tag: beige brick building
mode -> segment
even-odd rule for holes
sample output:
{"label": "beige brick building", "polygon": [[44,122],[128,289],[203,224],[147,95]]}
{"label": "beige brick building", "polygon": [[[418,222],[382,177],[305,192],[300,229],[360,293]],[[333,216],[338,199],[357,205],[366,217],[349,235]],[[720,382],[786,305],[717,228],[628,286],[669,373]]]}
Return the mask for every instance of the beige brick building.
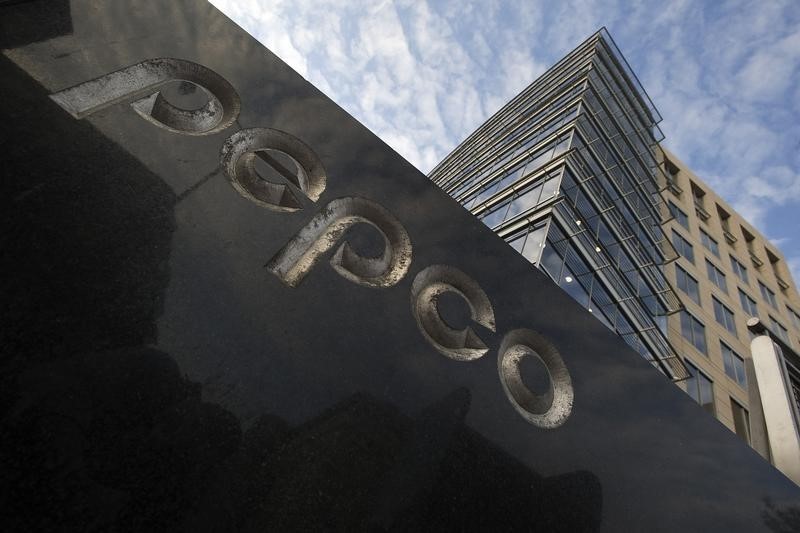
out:
{"label": "beige brick building", "polygon": [[779,250],[737,213],[707,185],[671,153],[664,151],[665,188],[663,195],[673,216],[663,227],[679,254],[678,259],[665,266],[666,273],[686,309],[668,317],[667,336],[694,376],[680,383],[681,387],[730,429],[751,443],[750,402],[745,360],[749,358],[751,335],[745,324],[749,317],[756,315],[769,330],[796,351],[800,348],[800,298],[785,259]]}

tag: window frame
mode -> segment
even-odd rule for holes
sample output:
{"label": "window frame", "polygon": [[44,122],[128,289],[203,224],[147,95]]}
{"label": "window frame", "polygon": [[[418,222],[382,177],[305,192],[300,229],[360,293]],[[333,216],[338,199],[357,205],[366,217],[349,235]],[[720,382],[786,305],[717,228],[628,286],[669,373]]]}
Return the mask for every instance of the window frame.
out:
{"label": "window frame", "polygon": [[679,206],[670,200],[668,200],[668,207],[670,212],[675,220],[683,227],[689,231],[689,221],[688,214],[682,210]]}
{"label": "window frame", "polygon": [[731,268],[735,275],[745,284],[749,285],[749,277],[747,267],[735,257],[729,254],[731,264]]}
{"label": "window frame", "polygon": [[[699,288],[699,282],[685,269],[679,264],[675,262],[675,270],[676,284],[681,291],[697,304],[702,306]],[[695,295],[693,295],[688,289],[689,283],[693,283]],[[682,278],[683,276],[687,289],[682,286]]]}
{"label": "window frame", "polygon": [[[742,388],[747,391],[747,379],[744,358],[736,352],[724,341],[720,340],[720,348],[723,360],[724,373]],[[736,367],[738,362],[741,367]]]}
{"label": "window frame", "polygon": [[[747,314],[748,312],[748,317],[758,317],[758,312],[757,303],[748,293],[741,289],[742,288],[737,287],[739,295],[740,301],[740,306]],[[754,309],[755,314],[751,314]],[[747,304],[744,303],[746,298]]]}
{"label": "window frame", "polygon": [[715,256],[718,258],[721,258],[718,241],[709,235],[703,228],[699,228],[700,232],[700,240],[702,245]]}
{"label": "window frame", "polygon": [[[693,264],[695,263],[695,255],[693,246],[691,242],[673,228],[672,233],[673,238],[672,241],[674,247],[679,254]],[[688,248],[689,252],[688,256],[684,251]]]}
{"label": "window frame", "polygon": [[800,330],[800,313],[796,312],[793,308],[786,304],[786,308],[790,318],[792,324],[795,329]]}
{"label": "window frame", "polygon": [[[733,397],[730,397],[731,405],[731,413],[735,428],[734,432],[743,439],[746,443],[751,444],[752,435],[751,430],[751,425],[749,411],[744,406],[744,405]],[[734,406],[738,406],[744,416],[743,419],[745,426],[745,434],[743,435],[740,431]]]}
{"label": "window frame", "polygon": [[[706,271],[708,279],[716,286],[727,294],[728,293],[726,276],[724,272],[711,261],[707,258],[705,258],[706,266]],[[722,284],[719,283],[720,277],[722,281]]]}
{"label": "window frame", "polygon": [[[716,415],[716,406],[714,396],[714,381],[696,365],[686,358],[685,362],[687,366],[690,376],[686,381],[687,394],[702,408],[714,416]],[[710,403],[701,403],[703,392],[698,376],[707,382],[710,393]],[[693,383],[695,390],[691,391]]]}
{"label": "window frame", "polygon": [[714,316],[717,323],[721,325],[729,332],[735,336],[737,336],[736,322],[734,313],[731,309],[715,296],[712,296],[712,305],[714,312]]}
{"label": "window frame", "polygon": [[[700,353],[708,357],[708,346],[705,331],[705,325],[692,314],[684,309],[680,313],[681,336],[686,340]],[[691,333],[691,336],[687,336],[685,331],[687,323],[690,324],[688,328]],[[699,338],[702,338],[702,348],[700,345]],[[699,324],[699,335],[696,330]],[[684,320],[689,321],[685,323]]]}
{"label": "window frame", "polygon": [[776,335],[784,342],[788,345],[790,345],[789,334],[788,329],[784,326],[776,319],[770,314],[768,314],[768,317],[773,330]]}
{"label": "window frame", "polygon": [[763,299],[770,305],[773,309],[778,310],[776,295],[777,294],[768,287],[760,280],[758,280],[759,289]]}

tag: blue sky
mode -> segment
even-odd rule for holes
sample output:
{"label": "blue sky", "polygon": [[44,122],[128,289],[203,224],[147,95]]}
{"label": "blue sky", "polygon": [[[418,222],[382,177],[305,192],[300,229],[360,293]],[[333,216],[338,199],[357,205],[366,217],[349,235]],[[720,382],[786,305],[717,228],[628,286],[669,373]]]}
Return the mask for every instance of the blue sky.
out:
{"label": "blue sky", "polygon": [[521,0],[486,1],[456,0],[345,1],[315,0],[211,0],[219,8],[425,173],[486,119],[557,60],[603,25],[607,27],[663,116],[664,144],[783,251],[792,267],[795,280],[800,280],[800,1],[605,1],[601,2]]}

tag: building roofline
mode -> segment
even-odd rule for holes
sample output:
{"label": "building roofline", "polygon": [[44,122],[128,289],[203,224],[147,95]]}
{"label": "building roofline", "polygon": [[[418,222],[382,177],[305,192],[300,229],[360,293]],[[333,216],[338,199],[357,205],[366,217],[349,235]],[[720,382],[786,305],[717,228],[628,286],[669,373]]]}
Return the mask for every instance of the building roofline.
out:
{"label": "building roofline", "polygon": [[620,66],[620,71],[632,88],[634,93],[655,124],[659,123],[663,119],[628,62],[605,26],[603,26],[580,43],[547,69],[506,103],[488,117],[483,123],[460,142],[441,160],[427,173],[429,177],[435,174],[444,163],[465,144],[492,124],[494,119],[498,116],[507,108],[515,103],[536,85],[538,81],[546,77],[551,72],[570,60],[583,48],[593,41],[602,41]]}
{"label": "building roofline", "polygon": [[629,82],[635,90],[633,91],[641,100],[644,107],[651,115],[653,122],[657,124],[661,122],[663,118],[637,76],[617,45],[607,28],[603,26],[591,37],[600,36],[610,49],[614,57],[620,65],[622,73],[627,77]]}
{"label": "building roofline", "polygon": [[734,208],[710,185],[701,178],[682,160],[673,152],[660,144],[660,148],[666,158],[677,166],[680,170],[685,171],[691,174],[691,180],[707,192],[713,193],[716,203],[720,205],[728,213],[736,216],[737,223],[750,233],[764,242],[769,244],[770,251],[778,256],[781,260],[786,261],[786,258],[781,249],[776,245],[759,230],[752,225],[745,217]]}

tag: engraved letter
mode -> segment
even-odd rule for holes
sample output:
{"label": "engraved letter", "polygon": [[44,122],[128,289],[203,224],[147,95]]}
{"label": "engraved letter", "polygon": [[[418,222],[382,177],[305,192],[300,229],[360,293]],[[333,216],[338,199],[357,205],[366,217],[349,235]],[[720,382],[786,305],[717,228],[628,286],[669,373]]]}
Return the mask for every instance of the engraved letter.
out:
{"label": "engraved letter", "polygon": [[[291,189],[282,183],[274,183],[260,177],[255,168],[255,156],[259,157],[304,193],[312,201],[318,200],[326,186],[326,175],[320,159],[310,148],[297,138],[281,131],[263,128],[239,130],[226,140],[222,147],[220,161],[233,187],[244,197],[263,207],[279,211],[295,211],[303,207]],[[278,153],[289,157],[289,165],[295,168],[288,168],[275,158]]]}
{"label": "engraved letter", "polygon": [[[509,332],[503,339],[498,356],[498,368],[502,385],[507,397],[518,412],[530,423],[541,428],[552,429],[561,426],[570,415],[573,407],[574,394],[570,375],[559,352],[549,340],[532,330],[520,329]],[[545,365],[549,376],[549,389],[544,395],[533,394],[523,381],[520,372],[520,360],[525,357],[536,357]]]}
{"label": "engraved letter", "polygon": [[474,360],[482,356],[489,350],[470,327],[459,330],[453,329],[442,320],[437,307],[438,296],[446,292],[453,292],[461,296],[469,305],[471,320],[495,332],[495,318],[491,304],[485,292],[474,280],[459,270],[445,265],[431,265],[418,273],[413,282],[411,292],[411,300],[412,312],[423,335],[434,348],[444,355],[455,360],[464,361]]}
{"label": "engraved letter", "polygon": [[323,254],[335,246],[347,229],[358,223],[365,223],[375,228],[384,239],[384,251],[380,257],[368,258],[357,255],[346,241],[340,246],[330,261],[333,268],[342,276],[356,283],[371,287],[390,287],[399,282],[405,275],[411,263],[412,253],[411,241],[405,229],[391,213],[373,201],[356,197],[334,199],[319,213],[285,246],[265,266],[290,287],[296,287],[320,259]]}
{"label": "engraved letter", "polygon": [[[81,119],[97,111],[122,102],[130,102],[136,112],[151,123],[173,132],[190,135],[208,135],[225,129],[237,119],[240,108],[240,100],[233,86],[215,72],[201,65],[184,60],[169,58],[159,58],[145,61],[63,90],[51,95],[52,99],[77,119]],[[196,84],[206,95],[209,101],[202,107],[195,110],[184,110],[172,105],[164,99],[158,88],[172,81],[184,81]]]}

